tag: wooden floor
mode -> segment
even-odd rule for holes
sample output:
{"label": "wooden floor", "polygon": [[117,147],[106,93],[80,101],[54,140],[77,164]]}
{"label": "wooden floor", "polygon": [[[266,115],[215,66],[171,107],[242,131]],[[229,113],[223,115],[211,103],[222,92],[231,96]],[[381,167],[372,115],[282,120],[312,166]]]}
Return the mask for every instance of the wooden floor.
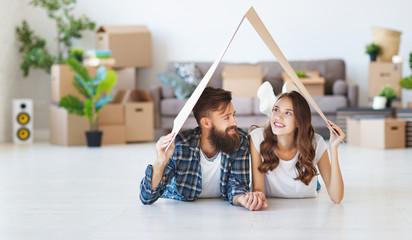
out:
{"label": "wooden floor", "polygon": [[340,205],[332,204],[323,186],[317,198],[307,199],[270,199],[268,208],[263,211],[251,212],[239,207],[230,206],[228,202],[218,199],[183,202],[162,199],[150,206],[141,205],[138,197],[139,185],[147,164],[155,159],[155,143],[110,146],[94,149],[83,147],[67,147],[55,146],[44,143],[38,143],[28,146],[0,145],[0,240],[64,240],[147,239],[241,239],[264,237],[270,239],[412,239],[412,149],[382,150],[360,148],[346,144],[340,146],[340,159],[345,185],[345,197]]}

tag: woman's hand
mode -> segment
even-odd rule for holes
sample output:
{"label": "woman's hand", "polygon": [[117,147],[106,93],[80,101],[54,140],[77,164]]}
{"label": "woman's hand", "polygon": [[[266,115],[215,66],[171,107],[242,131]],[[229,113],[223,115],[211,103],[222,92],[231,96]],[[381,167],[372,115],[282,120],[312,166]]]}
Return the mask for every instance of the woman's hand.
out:
{"label": "woman's hand", "polygon": [[330,135],[329,144],[331,149],[337,149],[338,145],[342,142],[345,137],[345,135],[341,129],[342,128],[340,128],[332,122],[328,120],[328,123],[332,129],[330,129]]}
{"label": "woman's hand", "polygon": [[235,204],[242,206],[252,211],[256,211],[261,209],[263,207],[267,207],[267,201],[263,192],[247,192],[249,193],[236,195],[234,200]]}

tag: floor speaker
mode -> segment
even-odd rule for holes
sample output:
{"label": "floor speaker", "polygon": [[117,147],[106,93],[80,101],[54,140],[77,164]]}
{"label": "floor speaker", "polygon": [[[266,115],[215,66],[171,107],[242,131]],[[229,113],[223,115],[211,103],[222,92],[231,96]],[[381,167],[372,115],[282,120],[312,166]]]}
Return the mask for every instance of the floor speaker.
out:
{"label": "floor speaker", "polygon": [[33,103],[32,99],[13,99],[13,139],[14,143],[32,143],[33,139]]}

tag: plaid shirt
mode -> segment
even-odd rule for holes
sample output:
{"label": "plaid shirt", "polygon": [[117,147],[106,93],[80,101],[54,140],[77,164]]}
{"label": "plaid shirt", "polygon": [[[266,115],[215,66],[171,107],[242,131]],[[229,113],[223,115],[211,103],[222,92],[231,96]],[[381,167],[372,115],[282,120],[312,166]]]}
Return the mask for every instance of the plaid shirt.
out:
{"label": "plaid shirt", "polygon": [[[141,180],[140,198],[143,204],[152,204],[160,197],[186,201],[192,201],[198,198],[202,188],[202,180],[200,162],[200,138],[201,130],[198,126],[197,128],[181,132],[176,138],[175,143],[175,149],[173,154],[165,168],[161,182],[155,189],[151,190],[152,165],[148,165],[145,173],[145,177]],[[248,192],[250,180],[249,177],[249,156],[250,152],[249,143],[246,132],[238,128],[241,141],[239,149],[232,153],[222,153],[220,192],[222,198],[233,204],[233,199],[236,195]]]}

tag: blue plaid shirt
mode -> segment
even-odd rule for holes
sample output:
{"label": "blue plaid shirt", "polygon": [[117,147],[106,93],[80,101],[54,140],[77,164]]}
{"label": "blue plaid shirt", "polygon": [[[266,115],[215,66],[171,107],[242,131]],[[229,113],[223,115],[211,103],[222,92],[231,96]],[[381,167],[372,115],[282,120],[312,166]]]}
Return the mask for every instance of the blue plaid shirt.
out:
{"label": "blue plaid shirt", "polygon": [[[198,198],[202,188],[202,180],[200,162],[200,138],[201,130],[198,126],[197,128],[184,131],[177,135],[175,142],[175,149],[173,154],[165,168],[161,182],[155,189],[151,190],[152,165],[148,165],[145,173],[145,177],[141,180],[140,198],[143,204],[152,204],[160,197],[186,201],[192,201]],[[249,143],[246,132],[238,128],[241,141],[239,149],[232,153],[222,153],[220,192],[222,198],[233,204],[233,199],[236,195],[248,192],[250,180],[249,177],[249,156],[250,152]]]}

